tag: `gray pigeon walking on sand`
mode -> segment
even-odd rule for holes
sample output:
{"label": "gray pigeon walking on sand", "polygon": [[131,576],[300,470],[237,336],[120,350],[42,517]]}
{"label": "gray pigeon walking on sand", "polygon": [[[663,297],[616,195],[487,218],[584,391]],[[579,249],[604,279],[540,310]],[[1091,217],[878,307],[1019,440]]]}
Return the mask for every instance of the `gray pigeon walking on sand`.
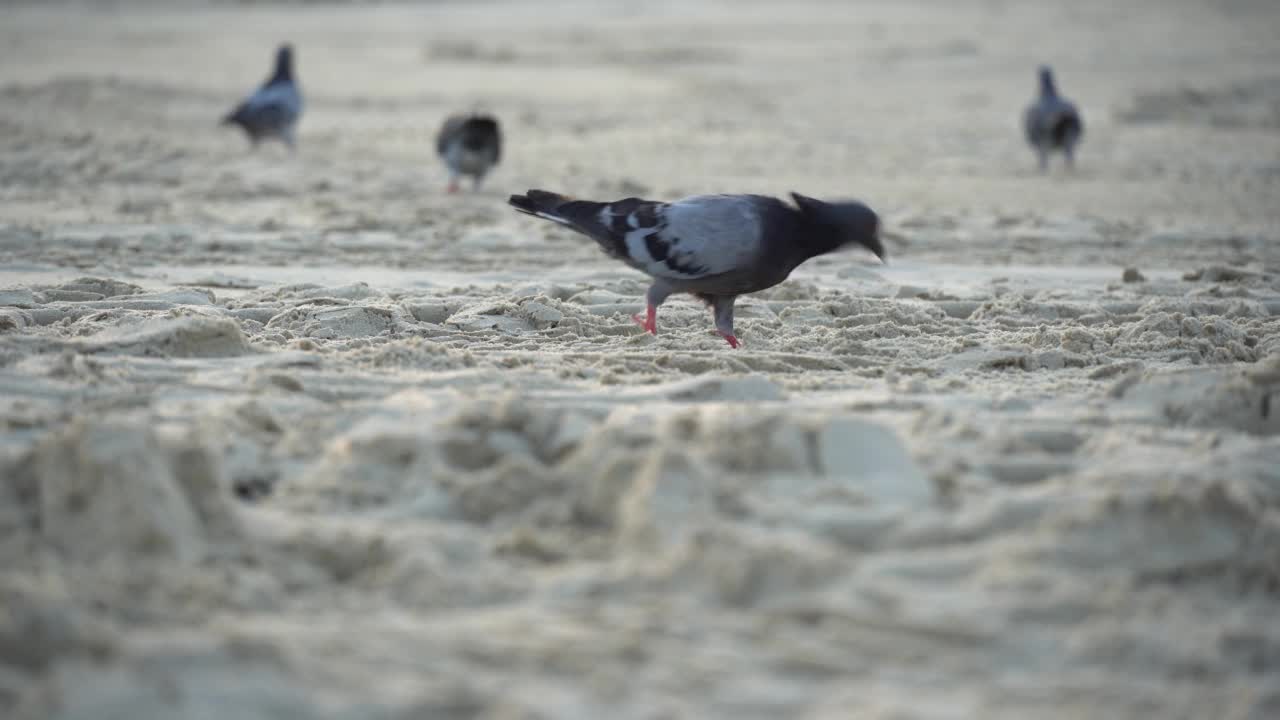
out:
{"label": "gray pigeon walking on sand", "polygon": [[885,254],[879,236],[880,223],[876,214],[864,204],[855,201],[825,202],[793,193],[795,208],[776,198],[757,195],[697,195],[669,203],[630,198],[607,203],[578,200],[543,190],[529,190],[523,195],[512,195],[508,202],[519,211],[555,222],[593,238],[607,254],[651,276],[654,281],[646,293],[647,314],[632,318],[647,331],[656,335],[656,310],[671,293],[691,293],[712,307],[717,332],[735,349],[739,344],[733,325],[734,304],[738,295],[759,291],[781,283],[799,265],[813,257],[855,244],[867,248],[884,262]]}
{"label": "gray pigeon walking on sand", "polygon": [[449,171],[450,178],[448,192],[457,192],[459,177],[465,175],[472,177],[474,189],[478,189],[485,176],[500,161],[502,140],[498,121],[490,115],[455,115],[448,118],[436,136],[436,151],[444,161]]}
{"label": "gray pigeon walking on sand", "polygon": [[1052,70],[1046,65],[1039,68],[1039,95],[1035,103],[1028,107],[1024,114],[1024,127],[1027,139],[1036,151],[1041,171],[1047,170],[1050,152],[1062,151],[1068,167],[1073,167],[1075,147],[1083,136],[1083,122],[1075,105],[1058,94],[1055,84]]}
{"label": "gray pigeon walking on sand", "polygon": [[296,129],[303,107],[303,100],[293,75],[293,55],[292,46],[285,44],[277,50],[274,72],[265,84],[222,120],[222,124],[237,125],[242,128],[255,149],[260,141],[274,138],[282,140],[292,150],[296,145]]}

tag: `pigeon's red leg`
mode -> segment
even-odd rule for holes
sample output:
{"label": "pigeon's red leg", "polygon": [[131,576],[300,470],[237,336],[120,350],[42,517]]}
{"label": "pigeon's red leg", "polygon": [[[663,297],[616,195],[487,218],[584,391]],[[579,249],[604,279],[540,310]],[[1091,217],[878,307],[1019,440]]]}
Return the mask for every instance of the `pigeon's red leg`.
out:
{"label": "pigeon's red leg", "polygon": [[456,179],[451,179],[449,184],[447,188],[447,193],[452,194],[457,193],[460,189],[459,185]]}
{"label": "pigeon's red leg", "polygon": [[656,280],[648,289],[645,296],[647,308],[646,315],[642,318],[638,313],[632,319],[646,331],[656,336],[657,332],[656,313],[658,308],[672,292],[661,280]]}
{"label": "pigeon's red leg", "polygon": [[735,335],[733,324],[733,312],[736,296],[714,296],[711,300],[712,309],[716,327],[716,332],[727,341],[732,348],[737,349],[740,344]]}
{"label": "pigeon's red leg", "polygon": [[656,321],[656,305],[649,303],[647,307],[646,315],[643,317],[638,314],[633,315],[633,320],[638,324],[646,331],[656,336],[657,332]]}

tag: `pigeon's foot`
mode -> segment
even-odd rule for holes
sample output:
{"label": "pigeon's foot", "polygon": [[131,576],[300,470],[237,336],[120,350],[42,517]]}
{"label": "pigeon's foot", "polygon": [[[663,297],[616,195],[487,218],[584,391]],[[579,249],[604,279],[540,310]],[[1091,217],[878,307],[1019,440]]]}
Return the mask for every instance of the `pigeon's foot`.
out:
{"label": "pigeon's foot", "polygon": [[734,334],[718,331],[716,332],[723,337],[734,350],[740,347],[740,343]]}
{"label": "pigeon's foot", "polygon": [[656,306],[648,304],[645,316],[638,314],[633,315],[632,319],[646,331],[656,336],[657,332],[656,321]]}
{"label": "pigeon's foot", "polygon": [[460,187],[457,181],[450,181],[446,191],[450,194],[454,194],[460,191]]}

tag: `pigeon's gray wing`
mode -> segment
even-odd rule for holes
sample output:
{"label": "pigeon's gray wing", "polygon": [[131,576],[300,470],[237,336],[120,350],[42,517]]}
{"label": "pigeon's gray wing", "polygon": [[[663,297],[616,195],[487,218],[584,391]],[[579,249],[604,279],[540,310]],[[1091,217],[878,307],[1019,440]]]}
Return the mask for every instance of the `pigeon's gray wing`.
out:
{"label": "pigeon's gray wing", "polygon": [[458,136],[459,132],[466,120],[466,116],[456,115],[447,118],[437,135],[436,140],[436,147],[438,155],[444,155],[447,151],[449,146]]}
{"label": "pigeon's gray wing", "polygon": [[677,281],[691,281],[751,269],[762,254],[762,208],[757,197],[738,195],[707,195],[691,197],[655,208],[648,206],[633,208],[609,204],[602,209],[600,220],[621,243],[629,263],[654,277]]}
{"label": "pigeon's gray wing", "polygon": [[1056,147],[1075,142],[1083,134],[1083,124],[1078,111],[1073,103],[1055,97],[1042,99],[1028,108],[1024,115],[1024,126],[1028,142],[1035,146],[1049,146]]}
{"label": "pigeon's gray wing", "polygon": [[1084,127],[1080,113],[1073,103],[1063,100],[1060,104],[1057,114],[1050,124],[1050,132],[1057,145],[1074,144],[1083,135]]}
{"label": "pigeon's gray wing", "polygon": [[1024,117],[1024,125],[1027,141],[1034,146],[1048,145],[1049,141],[1049,135],[1052,119],[1055,112],[1055,103],[1046,99],[1041,99],[1027,108]]}
{"label": "pigeon's gray wing", "polygon": [[229,121],[238,123],[255,132],[268,132],[282,130],[293,124],[301,113],[302,105],[301,96],[292,82],[283,82],[268,85],[260,89],[251,96],[228,117]]}

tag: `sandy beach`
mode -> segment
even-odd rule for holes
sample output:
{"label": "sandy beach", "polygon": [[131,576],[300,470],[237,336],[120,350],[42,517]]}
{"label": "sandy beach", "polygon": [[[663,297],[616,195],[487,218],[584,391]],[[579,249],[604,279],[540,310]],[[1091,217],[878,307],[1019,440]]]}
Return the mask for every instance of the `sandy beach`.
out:
{"label": "sandy beach", "polygon": [[[705,718],[1280,718],[1280,4],[1268,0],[733,2],[482,2],[403,4],[233,2],[4,4],[0,24],[0,717],[75,720],[162,718],[488,719]],[[707,308],[682,295],[662,307],[657,337],[633,325],[648,278],[607,257],[589,240],[511,211],[505,198],[530,187],[597,199],[739,192],[861,198],[883,217],[889,265],[858,251],[817,257],[779,286],[738,300],[738,351],[714,334]],[[306,105],[295,155],[277,143],[257,149],[217,121],[265,77],[276,44],[293,42]],[[491,111],[504,122],[504,161],[479,191],[449,195],[432,137],[450,112]],[[1047,61],[1087,127],[1076,170],[1039,173],[1018,123]]]}

